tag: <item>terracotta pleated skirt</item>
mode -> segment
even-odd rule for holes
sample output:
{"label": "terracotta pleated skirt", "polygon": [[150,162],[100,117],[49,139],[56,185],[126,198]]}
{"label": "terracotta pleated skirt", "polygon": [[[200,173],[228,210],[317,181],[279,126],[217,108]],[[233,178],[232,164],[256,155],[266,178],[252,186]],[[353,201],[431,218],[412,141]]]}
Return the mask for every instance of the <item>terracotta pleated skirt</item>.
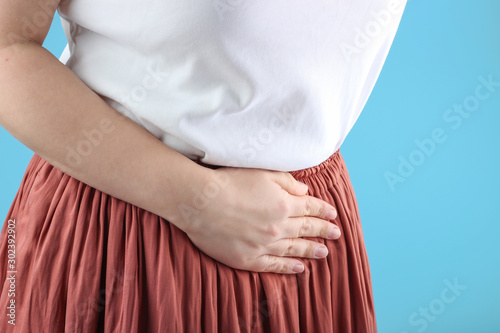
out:
{"label": "terracotta pleated skirt", "polygon": [[[63,173],[35,154],[31,160],[3,227],[0,238],[0,276],[3,284],[0,296],[1,332],[228,332],[305,332],[368,333],[377,332],[369,266],[355,196],[342,155],[338,151],[319,166],[292,172],[293,177],[309,185],[309,194],[327,201],[337,208],[338,216],[334,222],[341,228],[342,236],[337,240],[321,240],[329,249],[328,258],[318,260],[304,259],[305,271],[297,275],[249,272],[233,269],[212,259],[196,248],[182,231],[156,215],[103,193]],[[9,249],[9,241],[15,232],[15,256]],[[14,322],[12,314],[12,300],[14,300]]]}

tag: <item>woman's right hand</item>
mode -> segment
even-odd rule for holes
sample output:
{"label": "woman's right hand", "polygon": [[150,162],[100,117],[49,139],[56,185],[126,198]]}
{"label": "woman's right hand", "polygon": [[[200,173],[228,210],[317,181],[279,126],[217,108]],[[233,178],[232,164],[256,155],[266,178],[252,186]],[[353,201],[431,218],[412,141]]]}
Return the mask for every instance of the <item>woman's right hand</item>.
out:
{"label": "woman's right hand", "polygon": [[337,214],[333,206],[320,199],[307,195],[307,186],[295,180],[290,173],[255,169],[224,167],[211,171],[211,180],[204,184],[194,185],[184,193],[179,193],[178,218],[185,221],[174,224],[183,226],[183,230],[197,247],[209,256],[233,268],[258,272],[299,273],[304,270],[303,263],[296,258],[324,258],[329,253],[325,245],[302,237],[319,237],[327,239],[336,239],[340,237],[340,229],[330,221],[335,218]]}

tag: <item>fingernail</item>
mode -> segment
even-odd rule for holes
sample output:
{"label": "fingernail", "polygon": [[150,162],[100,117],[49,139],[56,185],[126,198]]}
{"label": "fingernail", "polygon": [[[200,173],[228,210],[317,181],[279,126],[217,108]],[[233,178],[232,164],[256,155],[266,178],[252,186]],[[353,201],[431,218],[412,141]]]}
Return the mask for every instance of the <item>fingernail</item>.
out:
{"label": "fingernail", "polygon": [[300,273],[304,271],[304,267],[302,263],[299,263],[295,265],[292,270],[294,271],[292,272]]}
{"label": "fingernail", "polygon": [[316,249],[315,253],[315,257],[320,258],[326,257],[328,254],[328,249],[325,247],[320,247]]}
{"label": "fingernail", "polygon": [[340,237],[341,233],[339,228],[334,228],[332,229],[331,229],[328,235],[328,238],[331,239],[336,239]]}
{"label": "fingernail", "polygon": [[337,216],[337,214],[335,210],[328,210],[325,216],[326,219],[332,220],[336,218]]}

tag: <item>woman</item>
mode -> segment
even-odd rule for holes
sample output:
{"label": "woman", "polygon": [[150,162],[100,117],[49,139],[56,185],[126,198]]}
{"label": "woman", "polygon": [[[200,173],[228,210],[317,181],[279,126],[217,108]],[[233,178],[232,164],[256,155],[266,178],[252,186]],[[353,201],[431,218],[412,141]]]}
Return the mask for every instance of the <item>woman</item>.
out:
{"label": "woman", "polygon": [[[404,1],[369,0],[304,2],[299,0],[186,2],[153,0],[146,3],[124,0],[117,6],[107,0],[31,0],[20,2],[0,0],[0,84],[2,89],[0,124],[35,152],[3,228],[0,243],[2,289],[0,303],[8,312],[1,331],[88,332],[376,332],[370,274],[356,201],[339,147],[360,113],[374,85],[395,34],[404,6]],[[68,40],[68,47],[59,61],[41,46],[57,8]]]}

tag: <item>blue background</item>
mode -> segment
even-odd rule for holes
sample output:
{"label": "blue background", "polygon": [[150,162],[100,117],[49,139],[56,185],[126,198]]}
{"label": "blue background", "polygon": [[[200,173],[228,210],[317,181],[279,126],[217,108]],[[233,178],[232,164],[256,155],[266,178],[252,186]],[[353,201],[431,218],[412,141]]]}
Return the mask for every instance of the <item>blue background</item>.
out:
{"label": "blue background", "polygon": [[[493,81],[500,82],[500,0],[467,1],[463,0],[410,0],[389,56],[375,88],[361,116],[344,143],[341,151],[346,161],[358,200],[370,262],[379,332],[410,333],[415,332],[500,333],[500,194],[500,86],[456,129],[442,118],[446,110],[472,96],[480,82],[477,77],[492,75]],[[0,128],[0,221],[4,220],[33,153]],[[399,157],[408,160],[411,154],[416,157],[418,147],[414,141],[429,139],[434,128],[442,128],[447,140],[435,144],[434,152],[424,157],[412,172],[391,188],[384,176],[388,171],[398,175]],[[67,43],[57,15],[44,45],[58,58]],[[455,293],[447,289],[447,282],[460,284],[465,289]],[[429,318],[418,313],[429,308]],[[442,302],[442,292],[449,302]]]}

